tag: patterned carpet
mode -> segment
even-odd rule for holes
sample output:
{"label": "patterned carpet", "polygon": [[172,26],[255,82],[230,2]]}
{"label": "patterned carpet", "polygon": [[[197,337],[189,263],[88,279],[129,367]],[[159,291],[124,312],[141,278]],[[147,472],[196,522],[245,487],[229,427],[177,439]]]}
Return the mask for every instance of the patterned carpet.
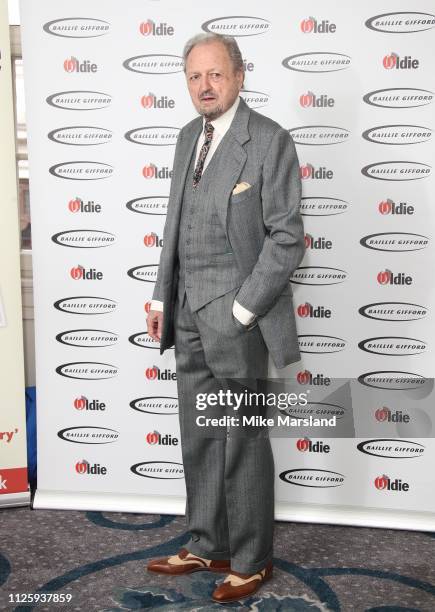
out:
{"label": "patterned carpet", "polygon": [[[225,576],[203,572],[172,578],[148,573],[144,570],[147,559],[173,554],[187,541],[185,518],[179,516],[67,511],[33,511],[27,508],[0,510],[0,610],[77,611],[85,612],[158,609],[163,612],[229,610],[252,611],[305,611],[407,612],[435,610],[435,534],[428,533],[276,522],[274,576],[256,595],[242,603],[235,603],[224,606],[213,603],[209,598],[216,580],[221,581]],[[58,594],[72,595],[72,601],[29,604],[12,601],[10,597],[21,593]]]}

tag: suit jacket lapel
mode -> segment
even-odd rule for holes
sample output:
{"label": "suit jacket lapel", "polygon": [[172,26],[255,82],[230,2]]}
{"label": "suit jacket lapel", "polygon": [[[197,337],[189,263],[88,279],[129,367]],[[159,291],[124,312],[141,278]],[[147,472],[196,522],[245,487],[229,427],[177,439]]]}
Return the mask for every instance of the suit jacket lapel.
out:
{"label": "suit jacket lapel", "polygon": [[230,127],[221,144],[221,148],[219,164],[216,170],[216,180],[214,185],[215,191],[215,202],[217,211],[223,226],[226,227],[226,219],[229,200],[232,191],[247,159],[247,154],[243,146],[250,138],[248,129],[248,125],[250,110],[244,100],[240,99],[239,105]]}

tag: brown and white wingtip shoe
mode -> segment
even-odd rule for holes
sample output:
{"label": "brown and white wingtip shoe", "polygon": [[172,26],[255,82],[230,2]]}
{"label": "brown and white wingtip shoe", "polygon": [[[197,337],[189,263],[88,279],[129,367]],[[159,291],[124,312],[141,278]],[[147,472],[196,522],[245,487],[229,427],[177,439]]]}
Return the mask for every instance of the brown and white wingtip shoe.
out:
{"label": "brown and white wingtip shoe", "polygon": [[231,572],[224,580],[214,591],[212,595],[213,602],[221,603],[226,603],[240,600],[254,594],[262,585],[265,582],[271,578],[273,573],[273,565],[271,561],[267,566],[258,572],[253,574],[244,574],[231,570]]}
{"label": "brown and white wingtip shoe", "polygon": [[149,561],[147,565],[147,570],[152,572],[170,575],[179,575],[191,573],[199,571],[208,571],[222,573],[226,573],[231,571],[230,560],[210,560],[199,557],[191,553],[182,547],[176,555]]}

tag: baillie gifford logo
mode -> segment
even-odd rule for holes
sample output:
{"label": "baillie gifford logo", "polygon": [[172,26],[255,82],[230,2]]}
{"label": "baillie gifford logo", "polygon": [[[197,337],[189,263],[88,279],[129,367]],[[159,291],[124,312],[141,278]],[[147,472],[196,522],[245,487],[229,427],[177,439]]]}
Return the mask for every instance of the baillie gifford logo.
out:
{"label": "baillie gifford logo", "polygon": [[414,206],[409,205],[405,202],[400,202],[397,204],[391,199],[387,198],[386,200],[381,201],[378,205],[378,212],[382,215],[414,215]]}
{"label": "baillie gifford logo", "polygon": [[79,265],[70,269],[70,277],[74,280],[103,280],[103,272],[98,271],[94,268],[85,268]]}
{"label": "baillie gifford logo", "polygon": [[333,178],[334,174],[332,170],[328,170],[325,166],[320,166],[316,169],[311,163],[307,163],[304,165],[300,166],[300,178],[303,180],[329,180]]}
{"label": "baillie gifford logo", "polygon": [[389,70],[394,69],[401,70],[418,69],[420,64],[419,60],[411,57],[413,56],[407,55],[401,58],[396,52],[392,52],[388,55],[385,55],[382,60],[382,64],[385,69]]}
{"label": "baillie gifford logo", "polygon": [[161,37],[168,36],[173,36],[175,31],[174,27],[165,23],[156,23],[150,19],[147,20],[140,23],[139,28],[140,33],[144,36],[157,36]]}
{"label": "baillie gifford logo", "polygon": [[375,478],[374,485],[377,490],[387,491],[402,492],[407,492],[409,489],[409,483],[405,482],[398,478],[392,479],[388,476],[384,474]]}
{"label": "baillie gifford logo", "polygon": [[307,302],[305,304],[301,304],[297,307],[296,312],[299,317],[304,318],[331,318],[331,310],[324,307],[320,305],[314,308],[313,305]]}
{"label": "baillie gifford logo", "polygon": [[374,16],[370,18],[365,22],[365,26],[372,30],[385,33],[412,33],[424,31],[435,27],[435,15],[429,13],[406,11],[387,13]]}
{"label": "baillie gifford logo", "polygon": [[90,400],[86,397],[82,395],[82,396],[75,398],[73,402],[73,407],[78,411],[87,411],[98,412],[106,410],[106,404],[97,399],[92,399]]}
{"label": "baillie gifford logo", "polygon": [[97,72],[98,68],[97,64],[93,63],[89,59],[80,60],[72,55],[71,57],[64,60],[63,65],[64,70],[69,73],[77,72],[80,73],[93,73]]}
{"label": "baillie gifford logo", "polygon": [[165,95],[157,97],[154,93],[150,92],[147,94],[142,96],[140,100],[141,106],[145,109],[173,109],[175,106],[175,100]]}
{"label": "baillie gifford logo", "polygon": [[334,107],[335,103],[335,98],[330,97],[326,94],[319,94],[317,95],[310,91],[308,91],[305,93],[300,95],[299,99],[299,103],[301,107],[306,108],[330,108]]}
{"label": "baillie gifford logo", "polygon": [[83,459],[75,464],[75,470],[77,474],[84,475],[107,475],[107,468],[97,463],[91,465],[87,460]]}
{"label": "baillie gifford logo", "polygon": [[330,453],[330,447],[328,444],[324,444],[320,439],[316,442],[312,442],[312,440],[307,437],[296,440],[296,446],[297,450],[302,452],[323,453]]}
{"label": "baillie gifford logo", "polygon": [[296,380],[299,384],[303,385],[324,386],[329,386],[331,382],[330,378],[323,375],[324,374],[318,373],[313,375],[310,371],[307,370],[298,372],[296,376]]}
{"label": "baillie gifford logo", "polygon": [[160,168],[153,164],[149,164],[142,168],[142,174],[144,178],[148,180],[153,179],[171,179],[174,172],[168,168],[170,167],[165,166]]}
{"label": "baillie gifford logo", "polygon": [[148,380],[152,381],[157,380],[177,380],[176,372],[173,372],[171,369],[167,368],[164,370],[162,370],[155,365],[151,367],[146,368],[145,372],[145,376]]}
{"label": "baillie gifford logo", "polygon": [[408,286],[412,284],[413,280],[411,276],[407,275],[403,272],[393,273],[390,269],[386,269],[377,273],[377,280],[378,284],[383,285],[392,285],[401,286],[406,285]]}
{"label": "baillie gifford logo", "polygon": [[319,21],[315,18],[310,16],[300,22],[300,30],[305,34],[316,33],[320,34],[324,34],[335,33],[336,29],[336,24],[328,21],[330,20],[325,20]]}

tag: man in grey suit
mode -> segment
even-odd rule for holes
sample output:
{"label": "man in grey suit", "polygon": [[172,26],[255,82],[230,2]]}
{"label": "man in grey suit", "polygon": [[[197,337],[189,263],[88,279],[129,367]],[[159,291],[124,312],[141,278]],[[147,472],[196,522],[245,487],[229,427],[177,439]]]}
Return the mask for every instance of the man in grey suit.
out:
{"label": "man in grey suit", "polygon": [[245,388],[255,388],[255,381],[267,378],[268,353],[278,369],[300,359],[289,278],[304,255],[303,226],[299,211],[301,187],[297,154],[290,134],[272,120],[250,109],[238,95],[245,79],[241,53],[234,38],[213,34],[199,34],[185,44],[184,66],[189,92],[199,116],[181,129],[176,146],[173,173],[159,269],[147,322],[149,335],[160,342],[160,353],[174,345],[177,371],[181,442],[187,494],[186,517],[191,539],[176,555],[148,563],[149,571],[178,575],[204,569],[229,574],[213,593],[213,600],[223,603],[253,594],[272,574],[274,506],[274,465],[270,439],[260,429],[243,435],[231,435],[228,428],[205,435],[197,424],[197,396],[236,388],[240,381],[247,381]]}

